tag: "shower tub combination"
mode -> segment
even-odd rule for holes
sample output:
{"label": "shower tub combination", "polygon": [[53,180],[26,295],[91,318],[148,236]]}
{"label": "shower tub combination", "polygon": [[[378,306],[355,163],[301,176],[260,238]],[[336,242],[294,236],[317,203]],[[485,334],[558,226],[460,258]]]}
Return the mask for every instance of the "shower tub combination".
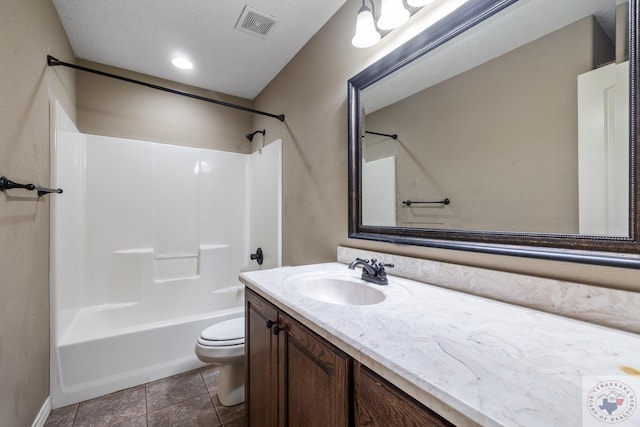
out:
{"label": "shower tub combination", "polygon": [[63,188],[64,194],[52,199],[51,254],[51,404],[56,408],[203,366],[194,353],[195,342],[201,331],[212,324],[243,314],[244,289],[237,279],[239,272],[259,268],[248,256],[261,246],[265,256],[262,269],[280,266],[281,142],[277,140],[251,155],[200,149],[82,134],[56,103],[52,109],[55,125],[52,141],[52,185]]}

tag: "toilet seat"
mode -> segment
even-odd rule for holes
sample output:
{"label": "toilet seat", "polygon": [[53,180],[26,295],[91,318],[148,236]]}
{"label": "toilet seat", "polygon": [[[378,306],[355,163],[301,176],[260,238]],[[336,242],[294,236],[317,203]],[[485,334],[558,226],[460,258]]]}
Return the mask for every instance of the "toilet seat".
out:
{"label": "toilet seat", "polygon": [[203,346],[212,347],[226,347],[244,345],[245,321],[244,316],[217,323],[203,330],[197,342]]}

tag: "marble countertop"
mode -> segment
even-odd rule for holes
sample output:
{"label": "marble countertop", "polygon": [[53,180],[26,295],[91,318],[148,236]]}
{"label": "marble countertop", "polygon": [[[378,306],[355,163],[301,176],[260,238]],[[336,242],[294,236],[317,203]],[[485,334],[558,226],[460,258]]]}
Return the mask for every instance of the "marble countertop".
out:
{"label": "marble countertop", "polygon": [[[388,298],[380,304],[360,306],[345,306],[317,301],[302,294],[296,289],[296,278],[320,273],[331,276],[359,279],[360,269],[352,271],[339,262],[241,273],[240,281],[354,358],[457,425],[462,426],[578,426],[605,425],[590,414],[585,404],[590,387],[599,382],[622,378],[640,398],[640,335],[628,333],[393,276],[388,287],[367,284],[386,293]],[[636,411],[632,423],[623,425],[640,425],[640,411]]]}

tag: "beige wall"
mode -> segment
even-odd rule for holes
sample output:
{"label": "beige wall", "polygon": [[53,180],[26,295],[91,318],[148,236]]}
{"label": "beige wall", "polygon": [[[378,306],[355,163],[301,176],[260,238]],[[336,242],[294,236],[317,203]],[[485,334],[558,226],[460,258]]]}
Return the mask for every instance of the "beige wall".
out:
{"label": "beige wall", "polygon": [[[49,211],[51,195],[38,199],[35,194],[20,189],[0,194],[0,427],[30,427],[49,394]],[[71,63],[74,58],[52,2],[48,0],[3,0],[0,6],[0,56],[3,60],[0,75],[0,174],[18,182],[49,185],[49,97],[58,99],[71,115],[75,115],[75,85],[73,71],[46,67],[46,57],[49,53]]]}
{"label": "beige wall", "polygon": [[[125,138],[242,153],[250,153],[251,145],[244,136],[251,131],[251,113],[161,91],[85,72],[77,72],[77,125],[80,131],[85,133]],[[248,100],[205,90],[129,71],[91,62],[79,60],[79,65],[185,92],[247,107],[252,107],[252,102]]]}
{"label": "beige wall", "polygon": [[[364,140],[365,158],[372,152],[378,157],[383,148],[397,159],[397,226],[476,230],[560,233],[578,233],[578,143],[577,76],[595,68],[604,33],[593,16],[588,17],[389,106],[366,115],[367,130],[399,133],[398,141],[369,134]],[[406,208],[401,200],[440,200],[446,197],[453,201],[449,206],[431,205]],[[607,61],[614,60],[614,47],[609,41]]]}
{"label": "beige wall", "polygon": [[395,31],[373,48],[357,49],[351,46],[356,13],[362,2],[349,0],[345,5],[266,88],[255,100],[255,108],[277,111],[286,114],[286,122],[282,124],[258,117],[254,118],[254,127],[265,127],[272,138],[283,137],[284,182],[283,219],[283,262],[291,265],[335,260],[336,245],[344,245],[430,259],[595,284],[600,286],[617,287],[640,290],[640,271],[551,261],[371,242],[348,238],[347,157],[347,80],[390,49],[403,35],[403,31]]}

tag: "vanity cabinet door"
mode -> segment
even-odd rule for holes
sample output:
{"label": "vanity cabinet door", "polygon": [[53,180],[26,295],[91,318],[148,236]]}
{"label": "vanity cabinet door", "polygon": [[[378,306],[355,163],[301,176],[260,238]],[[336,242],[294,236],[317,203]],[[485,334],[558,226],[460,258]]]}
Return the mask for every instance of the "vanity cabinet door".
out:
{"label": "vanity cabinet door", "polygon": [[276,308],[251,290],[246,289],[245,388],[245,418],[248,427],[289,427],[350,427],[352,359],[322,338]]}
{"label": "vanity cabinet door", "polygon": [[352,365],[351,358],[317,335],[285,314],[280,313],[279,322],[282,328],[279,337],[279,360],[281,415],[280,426],[325,427],[348,427],[350,423],[350,381]]}
{"label": "vanity cabinet door", "polygon": [[276,324],[278,314],[276,308],[254,293],[247,289],[246,294],[245,314],[246,318],[245,333],[245,418],[247,426],[258,427],[276,427],[278,423],[278,390],[277,359],[278,355],[277,338],[273,333],[267,322],[272,322]]}
{"label": "vanity cabinet door", "polygon": [[355,386],[355,403],[356,407],[355,420],[355,425],[359,427],[385,427],[392,426],[415,427],[454,427],[454,425],[412,398],[384,379],[358,363],[356,363],[354,376]]}

